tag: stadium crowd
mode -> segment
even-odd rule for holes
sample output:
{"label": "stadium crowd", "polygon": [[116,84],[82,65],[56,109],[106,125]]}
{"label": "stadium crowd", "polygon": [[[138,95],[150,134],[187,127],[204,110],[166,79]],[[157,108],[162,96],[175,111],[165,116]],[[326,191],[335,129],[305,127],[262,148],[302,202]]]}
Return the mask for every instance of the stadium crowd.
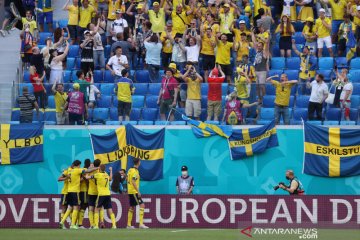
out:
{"label": "stadium crowd", "polygon": [[6,26],[15,18],[23,23],[21,35],[21,54],[25,69],[24,82],[20,85],[19,110],[14,110],[12,121],[33,122],[33,109],[37,107],[38,120],[55,121],[59,124],[84,124],[86,120],[93,123],[118,124],[122,122],[138,121],[144,124],[158,120],[183,120],[178,115],[184,114],[189,117],[214,123],[222,122],[233,125],[249,123],[253,118],[260,124],[275,118],[276,123],[297,124],[301,118],[312,120],[333,120],[337,122],[358,121],[358,114],[360,89],[351,82],[360,81],[359,41],[360,37],[360,1],[328,0],[208,0],[163,0],[159,1],[109,0],[67,0],[62,9],[68,12],[68,19],[54,21],[51,0],[23,1],[27,15],[21,16],[10,7],[6,8],[6,15],[1,34],[6,37]]}

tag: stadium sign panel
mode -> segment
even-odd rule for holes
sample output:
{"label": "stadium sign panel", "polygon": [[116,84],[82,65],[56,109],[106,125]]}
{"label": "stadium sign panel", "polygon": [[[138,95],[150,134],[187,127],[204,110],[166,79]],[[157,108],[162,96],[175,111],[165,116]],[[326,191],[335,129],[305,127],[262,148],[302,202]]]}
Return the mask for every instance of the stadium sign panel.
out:
{"label": "stadium sign panel", "polygon": [[[193,195],[189,196],[167,195],[147,195],[142,197],[146,205],[144,223],[153,228],[237,228],[242,229],[249,226],[254,227],[315,227],[360,228],[360,196],[301,196],[297,197],[289,196],[238,195]],[[59,195],[0,195],[0,228],[53,228],[58,227],[61,209]],[[113,195],[112,201],[118,227],[126,227],[128,205],[128,199],[126,195]],[[88,226],[87,214],[86,212],[84,225]],[[105,215],[105,220],[110,225],[110,219]]]}

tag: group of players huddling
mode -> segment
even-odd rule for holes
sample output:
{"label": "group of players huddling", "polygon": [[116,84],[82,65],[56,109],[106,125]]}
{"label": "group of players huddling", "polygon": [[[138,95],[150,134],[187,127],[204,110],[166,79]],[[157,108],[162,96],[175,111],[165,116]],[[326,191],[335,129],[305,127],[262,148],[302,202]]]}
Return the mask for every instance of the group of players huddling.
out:
{"label": "group of players huddling", "polygon": [[[91,229],[104,228],[104,208],[111,220],[113,229],[117,229],[116,224],[115,216],[112,210],[110,186],[110,181],[112,181],[112,167],[109,168],[110,174],[106,173],[106,166],[97,159],[92,164],[88,158],[84,163],[84,167],[81,169],[81,161],[75,160],[69,168],[64,171],[57,181],[64,181],[64,186],[61,193],[61,199],[62,211],[61,215],[60,228],[65,229],[65,221],[71,216],[71,222],[70,229],[84,228],[82,225],[86,208],[88,208],[88,215]],[[127,186],[130,205],[128,213],[127,229],[136,229],[132,224],[133,214],[136,206],[140,204],[139,219],[139,228],[144,229],[149,228],[143,224],[144,212],[145,205],[143,203],[139,189],[140,177],[138,169],[140,165],[140,159],[133,158],[134,166],[129,169],[127,176]]]}

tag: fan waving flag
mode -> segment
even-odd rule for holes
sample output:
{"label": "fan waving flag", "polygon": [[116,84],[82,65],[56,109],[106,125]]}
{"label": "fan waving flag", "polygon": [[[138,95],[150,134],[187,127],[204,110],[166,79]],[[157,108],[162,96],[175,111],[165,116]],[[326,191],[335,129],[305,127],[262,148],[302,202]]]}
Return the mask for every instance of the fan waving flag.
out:
{"label": "fan waving flag", "polygon": [[1,137],[0,142],[0,161],[1,165],[30,163],[41,162],[43,161],[43,124],[1,124],[0,133]]}
{"label": "fan waving flag", "polygon": [[137,158],[141,159],[141,164],[139,168],[140,175],[143,180],[148,181],[157,180],[163,177],[164,140],[165,136],[165,128],[154,133],[146,133],[137,129],[131,125],[128,124],[115,130],[114,132],[101,136],[90,134],[94,153],[94,159],[100,159],[102,164],[106,164],[117,165],[115,161],[121,161],[121,169],[127,169],[132,167],[132,158]]}
{"label": "fan waving flag", "polygon": [[231,136],[228,140],[229,144],[231,158],[232,160],[244,158],[254,155],[256,153],[260,153],[264,151],[269,148],[273,147],[278,146],[278,140],[275,125],[275,121],[268,124],[261,127],[248,129],[244,129],[234,130]]}
{"label": "fan waving flag", "polygon": [[189,118],[184,115],[182,115],[183,120],[187,121],[189,123],[188,124],[192,125],[192,130],[195,136],[199,138],[208,137],[212,136],[217,135],[221,136],[225,138],[229,138],[231,136],[232,132],[232,127],[230,126],[219,126],[212,124],[208,124],[200,121],[194,120]]}
{"label": "fan waving flag", "polygon": [[316,126],[306,122],[304,124],[304,134],[305,138],[304,145],[304,173],[314,175],[328,177],[345,177],[349,176],[360,175],[360,130],[356,129],[342,129],[338,127],[326,127]]}

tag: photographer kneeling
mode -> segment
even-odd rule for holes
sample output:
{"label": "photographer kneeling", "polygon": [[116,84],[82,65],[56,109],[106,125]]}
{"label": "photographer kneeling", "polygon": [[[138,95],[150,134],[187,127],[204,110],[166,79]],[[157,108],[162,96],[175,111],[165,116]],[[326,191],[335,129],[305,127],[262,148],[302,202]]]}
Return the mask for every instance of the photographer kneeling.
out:
{"label": "photographer kneeling", "polygon": [[279,185],[274,187],[274,190],[276,190],[280,188],[288,192],[289,192],[290,195],[304,195],[304,192],[303,187],[300,181],[294,176],[294,172],[291,170],[287,170],[286,173],[286,179],[289,180],[289,185],[285,185],[285,183],[281,182],[280,181]]}

